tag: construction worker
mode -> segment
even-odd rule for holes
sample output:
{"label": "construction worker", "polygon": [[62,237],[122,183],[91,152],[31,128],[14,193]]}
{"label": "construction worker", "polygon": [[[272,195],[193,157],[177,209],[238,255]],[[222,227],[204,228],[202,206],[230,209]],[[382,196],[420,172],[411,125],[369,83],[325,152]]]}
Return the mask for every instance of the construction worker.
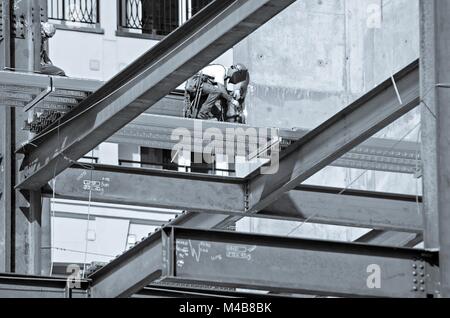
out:
{"label": "construction worker", "polygon": [[53,64],[49,57],[47,50],[48,44],[48,40],[54,36],[56,32],[56,27],[50,23],[46,22],[41,24],[41,73],[49,75],[58,76],[66,76],[65,72],[61,69],[53,65]]}
{"label": "construction worker", "polygon": [[[186,85],[186,102],[185,117],[206,120],[213,120],[242,123],[245,121],[243,113],[245,99],[250,79],[247,68],[241,64],[237,64],[230,67],[224,79],[224,84],[219,83],[211,76],[200,73],[189,79]],[[230,86],[230,90],[226,89]]]}
{"label": "construction worker", "polygon": [[233,105],[229,105],[227,112],[226,121],[229,122],[245,123],[246,119],[244,114],[245,106],[245,101],[250,81],[250,75],[248,69],[242,64],[237,64],[231,66],[228,70],[226,78],[227,84],[227,91],[230,91],[232,96],[234,100],[238,101],[238,106]]}
{"label": "construction worker", "polygon": [[233,98],[226,89],[225,85],[216,82],[213,77],[202,73],[200,73],[189,79],[186,85],[186,104],[185,117],[206,120],[211,120],[226,121],[226,110],[229,104],[233,107],[239,107],[239,102]]}

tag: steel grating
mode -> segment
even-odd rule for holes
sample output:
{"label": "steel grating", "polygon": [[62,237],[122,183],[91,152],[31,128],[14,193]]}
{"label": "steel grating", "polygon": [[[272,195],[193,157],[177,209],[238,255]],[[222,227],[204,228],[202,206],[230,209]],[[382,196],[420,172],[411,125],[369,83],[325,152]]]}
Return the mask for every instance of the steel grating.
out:
{"label": "steel grating", "polygon": [[[182,92],[175,91],[156,104],[142,115],[112,136],[108,141],[118,143],[129,144],[156,149],[172,150],[177,143],[171,138],[175,129],[187,129],[194,137],[194,126],[201,126],[201,136],[208,129],[217,128],[225,135],[226,129],[258,129],[262,127],[215,122],[203,122],[182,118],[183,102],[184,98]],[[0,71],[0,105],[25,108],[53,83],[54,90],[37,103],[34,107],[37,111],[63,111],[74,108],[80,101],[104,84],[99,81],[81,79],[50,77],[45,75]],[[350,168],[413,174],[417,172],[418,161],[420,160],[419,144],[412,142],[398,142],[386,139],[372,138],[343,156],[331,164],[331,166]],[[309,132],[302,130],[277,129],[277,132],[282,139],[282,146],[286,147],[304,136]],[[51,124],[56,118],[47,118],[45,125]]]}

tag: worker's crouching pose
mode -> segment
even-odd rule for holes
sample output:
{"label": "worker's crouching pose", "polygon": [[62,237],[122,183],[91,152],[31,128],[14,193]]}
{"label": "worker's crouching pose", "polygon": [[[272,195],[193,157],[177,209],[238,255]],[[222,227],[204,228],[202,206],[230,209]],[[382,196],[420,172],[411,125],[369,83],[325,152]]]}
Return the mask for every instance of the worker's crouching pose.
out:
{"label": "worker's crouching pose", "polygon": [[49,57],[47,50],[48,46],[48,40],[54,36],[56,32],[56,28],[53,24],[46,22],[41,24],[41,73],[43,74],[57,76],[66,76],[64,71],[58,67],[54,66],[52,62]]}
{"label": "worker's crouching pose", "polygon": [[239,64],[233,66],[229,69],[225,78],[225,85],[215,81],[214,77],[202,73],[199,73],[187,81],[186,88],[186,96],[185,117],[206,120],[215,120],[227,122],[245,123],[244,108],[245,110],[245,99],[250,79],[249,74],[245,66]]}

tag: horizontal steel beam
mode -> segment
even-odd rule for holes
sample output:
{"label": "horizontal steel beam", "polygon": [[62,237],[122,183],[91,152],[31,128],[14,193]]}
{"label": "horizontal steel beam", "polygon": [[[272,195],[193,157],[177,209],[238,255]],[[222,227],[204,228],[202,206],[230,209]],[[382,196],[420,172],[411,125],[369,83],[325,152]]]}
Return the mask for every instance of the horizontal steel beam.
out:
{"label": "horizontal steel beam", "polygon": [[377,132],[420,104],[419,73],[418,60],[410,65],[349,106],[287,149],[280,161],[278,173],[270,175],[258,175],[249,182],[250,199],[249,212],[259,212],[277,200],[285,193],[293,189],[355,147],[371,137]]}
{"label": "horizontal steel beam", "polygon": [[44,187],[49,180],[70,166],[73,161],[77,160],[114,134],[164,97],[199,70],[246,37],[296,0],[224,0],[213,2],[199,13],[168,36],[85,100],[73,111],[63,118],[61,125],[52,127],[36,138],[27,146],[20,150],[26,153],[22,166],[22,181],[17,187],[21,189],[38,189]]}
{"label": "horizontal steel beam", "polygon": [[351,192],[340,195],[338,190],[315,187],[301,186],[284,195],[277,201],[264,210],[257,214],[262,216],[291,218],[297,220],[319,223],[345,226],[416,233],[421,233],[423,229],[423,219],[421,198],[383,195],[369,192]]}
{"label": "horizontal steel beam", "polygon": [[[426,291],[420,289],[420,283],[415,283],[416,275],[424,276],[424,282],[427,278],[427,274],[438,269],[438,254],[422,250],[375,246],[363,244],[334,242],[214,231],[167,227],[156,233],[89,277],[92,281],[91,293],[93,297],[108,297],[129,296],[137,292],[152,282],[175,283],[184,283],[193,286],[212,286],[258,290],[274,292],[336,296],[391,297],[401,297],[422,298],[427,296]],[[372,273],[375,268],[380,284],[372,285]],[[419,269],[414,273],[414,268]]]}
{"label": "horizontal steel beam", "polygon": [[0,71],[0,100],[2,105],[17,107],[25,107],[25,110],[32,107],[50,109],[57,109],[66,110],[70,107],[76,106],[78,102],[84,99],[97,89],[101,87],[102,82],[93,80],[59,77],[36,74]]}
{"label": "horizontal steel beam", "polygon": [[[140,116],[109,139],[110,142],[129,144],[157,149],[173,150],[180,141],[172,139],[172,134],[177,129],[186,129],[193,138],[190,146],[192,147],[194,141],[205,146],[211,141],[203,137],[205,132],[210,129],[220,130],[225,137],[227,130],[244,131],[251,129],[261,131],[262,127],[253,127],[246,125],[218,122],[201,121],[183,118],[154,114],[175,113],[176,109],[180,110],[180,117],[183,109],[183,98],[169,96],[150,109],[149,113]],[[417,173],[417,168],[420,164],[420,147],[418,143],[405,141],[399,142],[392,140],[376,138],[371,138],[366,142],[353,149],[331,164],[331,166],[411,174]],[[297,141],[307,134],[306,130],[293,131],[284,129],[277,129],[277,135],[283,140],[283,144]],[[270,130],[265,128],[268,137],[272,137]],[[237,143],[237,138],[235,138],[236,148],[243,145]],[[249,140],[247,147],[251,145]]]}
{"label": "horizontal steel beam", "polygon": [[[55,194],[57,198],[86,201],[90,196],[92,201],[117,204],[132,205],[184,210],[188,209],[203,212],[238,212],[242,213],[245,209],[245,185],[240,179],[206,175],[136,168],[129,168],[88,164],[93,170],[85,170],[86,166],[81,166],[69,169],[64,172],[56,179]],[[45,193],[53,197],[53,191],[46,189]]]}
{"label": "horizontal steel beam", "polygon": [[80,288],[70,290],[67,288],[68,284],[68,279],[66,278],[30,276],[11,274],[0,274],[0,298],[88,298],[88,280],[79,280]]}
{"label": "horizontal steel beam", "polygon": [[[426,297],[426,292],[414,289],[414,274],[411,268],[437,267],[437,253],[431,253],[421,250],[373,246],[364,244],[330,242],[244,234],[229,232],[208,231],[174,228],[167,228],[165,237],[168,241],[163,274],[169,275],[167,281],[173,278],[192,283],[208,284],[214,286],[258,289],[268,291],[275,291],[321,295],[342,296],[399,297]],[[371,268],[380,269],[380,289],[370,285]]]}
{"label": "horizontal steel beam", "polygon": [[[95,170],[86,170],[81,167],[68,169],[57,178],[54,195],[58,198],[83,201],[92,200],[97,202],[166,208],[220,214],[215,216],[209,215],[202,216],[208,221],[195,224],[187,223],[182,226],[201,227],[214,226],[214,222],[222,219],[224,215],[245,216],[245,200],[246,196],[244,180],[234,178],[156,170],[95,165],[88,165]],[[393,230],[416,233],[422,232],[422,212],[421,199],[416,197],[359,191],[350,191],[341,196],[338,189],[320,187],[302,186],[287,194],[256,216],[260,217],[298,221],[308,220],[309,222],[385,230]],[[53,191],[47,188],[43,195],[53,197]]]}

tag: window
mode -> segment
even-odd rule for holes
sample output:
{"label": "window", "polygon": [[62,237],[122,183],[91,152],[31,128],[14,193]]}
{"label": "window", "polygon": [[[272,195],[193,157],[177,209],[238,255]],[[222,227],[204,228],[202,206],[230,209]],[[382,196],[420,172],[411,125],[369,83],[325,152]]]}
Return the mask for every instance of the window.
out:
{"label": "window", "polygon": [[54,21],[58,21],[65,24],[67,21],[75,26],[85,27],[86,26],[98,25],[100,21],[99,6],[99,0],[48,0],[48,18]]}
{"label": "window", "polygon": [[207,5],[214,0],[119,0],[119,31],[135,34],[149,35],[152,37],[162,37],[168,35],[180,25]]}

